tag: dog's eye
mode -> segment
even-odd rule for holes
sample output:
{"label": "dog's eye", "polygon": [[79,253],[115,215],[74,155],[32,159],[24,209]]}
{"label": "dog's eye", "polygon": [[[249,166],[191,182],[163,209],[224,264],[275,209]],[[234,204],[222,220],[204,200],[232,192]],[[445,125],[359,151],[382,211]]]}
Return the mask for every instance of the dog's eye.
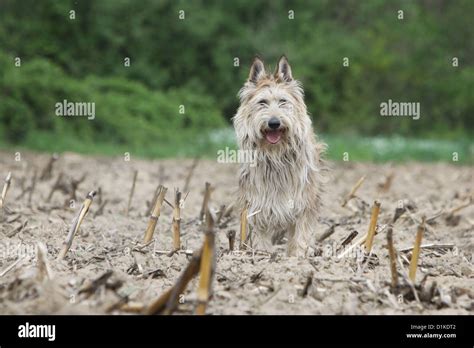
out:
{"label": "dog's eye", "polygon": [[282,105],[286,104],[288,101],[287,100],[282,98],[282,99],[279,100],[279,104]]}
{"label": "dog's eye", "polygon": [[258,104],[261,106],[266,106],[268,105],[268,101],[264,99],[260,100],[259,99]]}

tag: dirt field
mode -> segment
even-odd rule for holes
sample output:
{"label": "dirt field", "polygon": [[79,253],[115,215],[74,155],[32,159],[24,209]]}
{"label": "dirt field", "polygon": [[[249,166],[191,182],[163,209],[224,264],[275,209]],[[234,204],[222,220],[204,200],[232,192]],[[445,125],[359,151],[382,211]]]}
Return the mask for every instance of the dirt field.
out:
{"label": "dirt field", "polygon": [[[285,245],[279,245],[276,253],[228,252],[227,230],[237,231],[236,250],[239,242],[239,212],[233,212],[232,217],[223,227],[216,228],[217,261],[212,296],[207,310],[208,314],[472,314],[474,310],[474,205],[467,206],[449,217],[447,211],[468,202],[473,193],[473,167],[412,163],[399,166],[349,163],[332,164],[320,225],[315,227],[318,237],[333,228],[334,232],[320,242],[316,242],[311,256],[305,259],[285,257]],[[0,220],[0,314],[124,314],[148,305],[173,285],[191,258],[183,252],[167,255],[172,248],[172,209],[166,204],[162,210],[152,243],[144,247],[142,243],[148,220],[147,209],[159,182],[168,187],[167,199],[172,203],[174,187],[183,187],[192,160],[147,161],[135,159],[88,157],[65,153],[54,163],[51,178],[39,179],[51,155],[46,154],[21,153],[21,161],[15,161],[15,153],[0,152],[1,179],[11,170],[12,182]],[[221,205],[231,205],[237,181],[237,166],[201,159],[190,182],[189,193],[182,210],[182,249],[197,250],[203,243],[203,232],[198,220],[206,180],[212,184],[211,207],[217,211]],[[413,246],[418,224],[424,214],[429,220],[422,243],[438,245],[433,249],[423,248],[420,255],[416,289],[403,285],[398,288],[402,296],[390,292],[390,271],[386,234],[399,202],[404,200],[406,210],[393,225],[394,246],[399,250]],[[350,245],[367,232],[374,198],[382,202],[373,249],[376,256],[368,263],[350,251],[347,257],[337,258],[343,250],[336,251],[353,230],[359,233]],[[65,259],[61,261],[56,260],[71,224],[88,192],[100,188],[102,197],[96,196]],[[188,286],[176,313],[189,314],[194,312],[198,282],[196,277]],[[41,267],[35,247],[39,241],[47,246],[51,278]],[[67,185],[71,179],[79,180],[85,174],[85,180],[78,185],[76,206],[65,205],[71,196]],[[363,174],[366,179],[353,199],[343,209],[340,203]],[[402,267],[399,283],[405,283],[411,252],[400,251]],[[139,171],[129,216],[125,213],[134,171]],[[55,192],[48,203],[48,196],[61,171],[64,189]],[[30,200],[28,188],[31,184],[35,167],[38,178]],[[107,203],[99,213],[100,200]],[[392,172],[392,183],[385,182]]]}

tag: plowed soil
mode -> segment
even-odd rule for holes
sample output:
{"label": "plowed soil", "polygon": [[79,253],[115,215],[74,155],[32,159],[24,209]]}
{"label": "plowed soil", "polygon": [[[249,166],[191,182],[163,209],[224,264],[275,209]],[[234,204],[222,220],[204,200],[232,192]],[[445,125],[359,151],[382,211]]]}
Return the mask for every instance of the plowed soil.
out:
{"label": "plowed soil", "polygon": [[[207,313],[212,314],[472,314],[474,309],[474,204],[450,214],[450,210],[464,205],[473,195],[473,167],[434,163],[376,164],[341,162],[330,166],[320,224],[316,227],[313,249],[307,258],[286,257],[284,239],[273,253],[239,251],[239,212],[235,211],[216,228],[216,268]],[[172,203],[174,188],[183,187],[193,160],[149,160],[83,156],[72,153],[62,153],[53,166],[50,178],[38,179],[50,158],[50,154],[21,153],[21,160],[12,152],[0,152],[0,174],[2,179],[11,171],[12,181],[0,219],[0,314],[126,314],[139,312],[173,285],[190,260],[190,256],[183,251],[169,255],[173,245],[171,228],[172,208],[164,204],[151,245],[143,245],[144,233],[149,219],[148,208],[158,184],[168,187],[167,200]],[[203,244],[203,227],[199,220],[205,182],[211,182],[213,189],[210,206],[216,211],[233,203],[237,182],[237,164],[221,164],[211,160],[200,160],[189,183],[189,192],[182,210],[182,248],[191,252]],[[344,250],[343,241],[355,230],[358,234],[348,247],[368,231],[372,203],[377,199],[382,203],[371,258],[367,260],[361,250],[339,257]],[[65,259],[56,260],[72,222],[88,192],[100,188],[101,194],[96,196]],[[423,216],[428,220],[421,244],[433,248],[422,248],[414,287],[408,286],[407,277],[411,252],[405,249],[413,246],[418,226]],[[392,222],[393,238],[399,257],[399,288],[392,289],[386,235]],[[196,304],[197,277],[191,281],[182,297],[176,314],[193,314]],[[40,269],[36,247],[39,242],[47,247],[47,262],[51,274]],[[356,182],[365,174],[366,180],[344,208],[340,204]],[[236,251],[229,253],[226,232],[236,230]],[[126,210],[135,169],[139,172],[128,216]],[[47,199],[61,172],[63,187]],[[83,178],[78,185],[74,202],[69,186],[71,181]],[[28,188],[32,184],[35,168],[38,177],[30,200]],[[403,213],[394,223],[396,207]],[[322,234],[334,232],[320,242]],[[106,201],[101,212],[97,210]]]}

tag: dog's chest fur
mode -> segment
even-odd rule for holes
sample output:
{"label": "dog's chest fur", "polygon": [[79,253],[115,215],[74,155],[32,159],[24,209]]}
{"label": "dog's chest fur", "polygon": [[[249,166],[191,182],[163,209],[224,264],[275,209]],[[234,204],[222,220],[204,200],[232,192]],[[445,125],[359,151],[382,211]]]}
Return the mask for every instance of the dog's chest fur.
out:
{"label": "dog's chest fur", "polygon": [[309,183],[313,181],[311,170],[298,156],[295,152],[289,152],[277,157],[262,153],[259,154],[255,167],[246,164],[241,167],[240,184],[241,200],[249,202],[249,213],[260,211],[252,220],[258,229],[269,230],[287,229],[294,224],[297,218],[308,204],[310,199],[308,190],[306,190]]}

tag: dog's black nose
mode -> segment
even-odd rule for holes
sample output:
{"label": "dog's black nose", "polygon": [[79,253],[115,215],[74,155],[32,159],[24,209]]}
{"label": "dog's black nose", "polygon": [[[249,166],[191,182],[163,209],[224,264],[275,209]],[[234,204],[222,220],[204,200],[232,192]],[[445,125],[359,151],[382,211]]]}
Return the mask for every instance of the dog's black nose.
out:
{"label": "dog's black nose", "polygon": [[273,117],[268,121],[268,125],[270,129],[277,129],[279,128],[281,124],[279,119],[277,117]]}

